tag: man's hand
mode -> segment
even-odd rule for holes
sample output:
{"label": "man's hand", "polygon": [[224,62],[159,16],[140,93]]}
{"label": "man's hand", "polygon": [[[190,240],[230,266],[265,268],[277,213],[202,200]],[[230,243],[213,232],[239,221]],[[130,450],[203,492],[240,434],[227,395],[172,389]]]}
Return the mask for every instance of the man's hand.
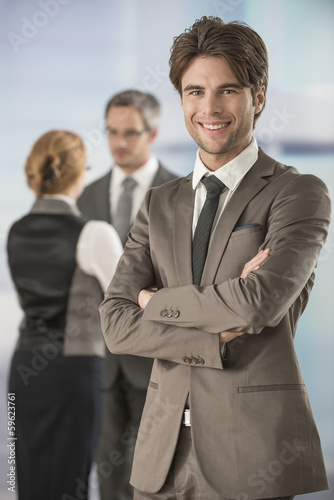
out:
{"label": "man's hand", "polygon": [[[246,278],[248,274],[252,271],[259,269],[260,265],[269,257],[270,249],[266,249],[260,251],[253,259],[246,263],[240,276],[240,278]],[[225,331],[220,333],[220,344],[223,344],[232,340],[237,337],[242,336],[245,332],[238,333]]]}
{"label": "man's hand", "polygon": [[248,274],[252,271],[259,269],[260,265],[267,259],[270,253],[270,249],[268,248],[269,249],[261,250],[253,259],[246,263],[240,276],[240,278],[246,278]]}
{"label": "man's hand", "polygon": [[219,334],[220,338],[220,344],[225,344],[223,343],[229,342],[235,338],[240,336],[244,334],[246,332],[237,333],[233,332],[229,332],[225,331],[227,332],[222,332]]}
{"label": "man's hand", "polygon": [[156,293],[157,289],[158,288],[153,287],[153,288],[146,289],[142,289],[139,293],[138,298],[138,303],[141,309],[145,309],[148,303],[152,296]]}
{"label": "man's hand", "polygon": [[[252,271],[259,269],[260,265],[268,258],[270,252],[270,248],[265,250],[261,250],[253,259],[246,263],[241,274],[240,278],[246,278],[248,274]],[[145,309],[149,301],[156,292],[157,288],[153,287],[148,289],[143,289],[139,292],[138,299],[138,303],[141,309]],[[238,333],[230,332],[220,332],[220,343],[228,342],[239,336],[243,335],[245,332]]]}

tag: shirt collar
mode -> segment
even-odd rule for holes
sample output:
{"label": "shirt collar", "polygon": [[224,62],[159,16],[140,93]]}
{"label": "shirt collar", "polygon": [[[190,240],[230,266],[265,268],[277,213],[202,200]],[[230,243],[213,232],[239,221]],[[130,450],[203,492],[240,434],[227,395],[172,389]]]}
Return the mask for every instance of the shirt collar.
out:
{"label": "shirt collar", "polygon": [[202,162],[198,151],[197,153],[193,175],[192,184],[193,189],[195,190],[200,182],[203,176],[208,175],[216,175],[228,188],[228,189],[233,191],[238,185],[246,174],[254,164],[258,157],[258,146],[255,138],[253,137],[251,142],[239,155],[223,166],[214,172],[210,171]]}
{"label": "shirt collar", "polygon": [[146,186],[146,182],[145,179],[149,178],[154,176],[157,171],[159,166],[158,161],[155,155],[151,155],[151,156],[147,162],[136,170],[129,176],[124,171],[119,165],[115,164],[113,168],[113,182],[120,186],[122,184],[126,177],[132,177],[136,182],[140,186]]}
{"label": "shirt collar", "polygon": [[41,198],[45,199],[58,200],[62,201],[72,206],[74,206],[76,205],[76,201],[72,198],[67,195],[63,194],[46,194],[41,196]]}

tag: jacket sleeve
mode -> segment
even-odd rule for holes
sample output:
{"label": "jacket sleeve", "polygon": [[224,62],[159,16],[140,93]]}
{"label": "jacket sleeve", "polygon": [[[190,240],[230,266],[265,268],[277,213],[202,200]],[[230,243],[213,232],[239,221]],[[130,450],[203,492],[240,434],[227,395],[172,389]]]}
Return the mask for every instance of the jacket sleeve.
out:
{"label": "jacket sleeve", "polygon": [[148,216],[150,194],[149,190],[132,229],[123,255],[120,260],[113,279],[110,284],[100,308],[102,329],[106,343],[111,352],[118,354],[129,354],[163,359],[186,365],[194,365],[222,369],[223,367],[220,353],[219,336],[210,334],[195,327],[183,328],[173,325],[160,324],[154,321],[143,320],[143,313],[138,304],[138,295],[141,289],[155,285],[155,277],[150,254]]}
{"label": "jacket sleeve", "polygon": [[[304,293],[312,276],[321,249],[325,243],[330,217],[331,204],[326,186],[320,179],[311,175],[296,175],[280,190],[272,202],[267,223],[268,227],[266,238],[261,248],[271,248],[270,256],[258,270],[250,273],[245,279],[238,278],[204,287],[192,285],[160,289],[149,302],[142,318],[148,321],[162,322],[188,328],[196,328],[214,333],[225,331],[259,333],[267,326],[273,327],[278,324],[294,302],[301,297],[307,301],[308,293]],[[177,318],[161,317],[159,313],[167,305],[172,311],[176,306],[180,314]]]}

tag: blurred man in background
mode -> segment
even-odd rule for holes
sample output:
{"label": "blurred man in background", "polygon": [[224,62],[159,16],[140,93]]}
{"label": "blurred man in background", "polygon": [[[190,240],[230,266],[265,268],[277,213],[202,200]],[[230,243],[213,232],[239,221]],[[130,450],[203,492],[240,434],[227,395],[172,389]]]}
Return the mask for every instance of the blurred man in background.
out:
{"label": "blurred man in background", "polygon": [[[153,144],[157,136],[160,119],[160,104],[153,95],[135,90],[129,90],[114,95],[107,104],[105,113],[106,129],[110,151],[115,162],[113,168],[104,176],[87,187],[78,202],[79,209],[89,218],[107,221],[115,227],[124,246],[130,228],[139,209],[147,190],[151,187],[157,186],[176,177],[162,166],[151,150]],[[105,369],[105,398],[103,423],[97,460],[101,500],[131,500],[133,495],[129,480],[134,446],[152,366],[152,359],[126,355],[116,356],[106,350]]]}

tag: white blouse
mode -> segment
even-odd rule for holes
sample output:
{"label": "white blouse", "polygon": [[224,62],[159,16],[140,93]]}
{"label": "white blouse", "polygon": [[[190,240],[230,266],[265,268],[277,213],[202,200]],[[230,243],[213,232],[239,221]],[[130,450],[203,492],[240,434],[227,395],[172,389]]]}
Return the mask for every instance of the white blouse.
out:
{"label": "white blouse", "polygon": [[106,291],[115,272],[118,261],[123,252],[123,246],[115,229],[108,222],[91,220],[86,223],[79,237],[76,253],[77,264],[85,273],[96,277],[100,284],[103,291]]}

